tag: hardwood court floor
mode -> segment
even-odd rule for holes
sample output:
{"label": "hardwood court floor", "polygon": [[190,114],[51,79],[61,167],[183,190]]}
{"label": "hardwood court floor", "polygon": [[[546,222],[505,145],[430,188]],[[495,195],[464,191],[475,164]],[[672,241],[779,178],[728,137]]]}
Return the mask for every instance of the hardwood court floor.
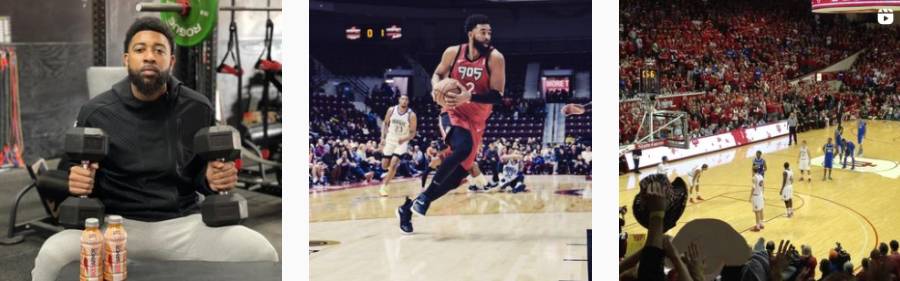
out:
{"label": "hardwood court floor", "polygon": [[472,193],[461,187],[432,203],[427,217],[413,216],[415,234],[409,235],[401,234],[394,212],[406,196],[415,197],[420,191],[420,180],[393,181],[389,190],[392,196],[385,198],[378,197],[378,185],[325,192],[310,192],[310,243],[327,243],[323,246],[311,246],[310,261],[310,280],[587,280],[587,262],[563,259],[586,259],[586,229],[591,228],[591,183],[582,176],[525,176],[529,192],[516,194],[506,193]]}
{"label": "hardwood court floor", "polygon": [[[842,169],[836,162],[831,181],[823,181],[822,148],[828,137],[834,137],[834,127],[801,133],[797,136],[800,141],[807,140],[812,156],[812,182],[798,182],[799,172],[796,168],[799,151],[799,145],[788,146],[787,136],[725,151],[676,162],[671,165],[679,175],[685,175],[690,168],[706,162],[710,167],[701,177],[701,191],[705,201],[688,205],[678,225],[667,232],[674,236],[685,223],[697,218],[717,218],[726,222],[743,235],[751,246],[759,237],[771,240],[790,239],[795,245],[806,244],[812,246],[814,256],[820,259],[827,258],[828,252],[839,241],[850,254],[855,267],[860,268],[859,261],[880,243],[900,238],[900,168],[897,163],[900,158],[900,121],[869,121],[865,139],[863,158],[857,157],[858,170]],[[749,231],[754,224],[754,218],[749,201],[752,159],[756,150],[762,150],[768,167],[765,180],[765,229],[760,232]],[[788,161],[794,172],[794,218],[785,218],[785,205],[779,195],[782,179],[783,164]],[[637,191],[636,184],[639,180],[632,174],[619,176],[619,204],[631,206]],[[630,233],[647,233],[645,229],[635,222],[633,214],[626,215],[626,231]],[[844,122],[844,137],[856,143],[857,131],[856,121]],[[644,170],[643,177],[655,171],[655,167]]]}

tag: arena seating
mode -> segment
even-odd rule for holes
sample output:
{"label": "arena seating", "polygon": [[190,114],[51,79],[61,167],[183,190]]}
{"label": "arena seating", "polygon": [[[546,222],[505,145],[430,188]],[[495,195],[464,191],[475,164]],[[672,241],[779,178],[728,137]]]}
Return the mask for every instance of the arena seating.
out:
{"label": "arena seating", "polygon": [[[692,119],[692,135],[701,136],[782,119],[794,108],[814,108],[833,120],[837,115],[837,101],[843,101],[851,116],[872,116],[885,117],[895,111],[898,92],[896,58],[900,57],[896,48],[877,47],[900,45],[897,35],[900,31],[896,26],[868,26],[863,22],[852,22],[842,15],[811,15],[806,1],[729,1],[724,3],[695,0],[660,2],[642,0],[630,2],[623,7],[620,19],[620,96],[622,100],[634,97],[640,86],[639,75],[646,59],[654,59],[659,68],[660,94],[666,95],[690,92],[702,92],[701,98],[689,100],[672,109],[688,112]],[[792,85],[789,81],[814,72],[844,59],[860,50],[864,51],[859,60],[848,71],[824,74],[824,80],[840,80],[844,86],[836,91],[807,83]],[[634,140],[643,113],[631,103],[620,102],[620,144],[627,144]],[[823,117],[803,114],[802,119],[818,119]],[[863,103],[868,103],[867,112],[859,112]]]}

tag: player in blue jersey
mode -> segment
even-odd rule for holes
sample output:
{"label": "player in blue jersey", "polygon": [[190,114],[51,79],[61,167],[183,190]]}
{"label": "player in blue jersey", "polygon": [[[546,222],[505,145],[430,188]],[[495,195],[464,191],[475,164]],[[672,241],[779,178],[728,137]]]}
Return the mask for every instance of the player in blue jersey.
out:
{"label": "player in blue jersey", "polygon": [[756,151],[756,158],[753,159],[752,174],[760,174],[764,176],[765,172],[766,172],[767,168],[765,160],[760,156],[762,156],[762,152],[760,151]]}
{"label": "player in blue jersey", "polygon": [[842,160],[842,169],[845,169],[847,165],[847,157],[851,158],[851,170],[855,170],[855,160],[854,151],[855,145],[850,141],[845,139],[844,141],[845,145],[844,152]]}
{"label": "player in blue jersey", "polygon": [[858,122],[858,131],[857,138],[858,142],[857,143],[859,147],[858,156],[862,156],[863,150],[863,141],[866,131],[867,122],[864,118],[860,118]]}
{"label": "player in blue jersey", "polygon": [[824,159],[823,167],[824,165],[823,177],[823,181],[827,180],[832,180],[831,175],[831,170],[832,170],[835,146],[832,143],[832,139],[829,137],[827,143],[824,145],[823,150],[825,154]]}

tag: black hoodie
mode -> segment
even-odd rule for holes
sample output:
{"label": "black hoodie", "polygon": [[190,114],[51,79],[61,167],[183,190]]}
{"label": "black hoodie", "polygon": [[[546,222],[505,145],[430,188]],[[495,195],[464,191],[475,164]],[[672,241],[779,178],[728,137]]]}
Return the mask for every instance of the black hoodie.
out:
{"label": "black hoodie", "polygon": [[113,85],[112,89],[92,99],[82,106],[78,114],[76,126],[102,128],[109,137],[109,155],[99,163],[100,167],[95,177],[95,185],[91,196],[99,198],[103,203],[108,214],[118,214],[130,219],[145,221],[160,221],[184,216],[198,212],[198,193],[211,194],[205,175],[206,163],[192,151],[194,134],[202,128],[214,125],[214,111],[209,99],[172,78],[167,85],[167,92],[157,100],[149,102],[140,101],[133,96],[128,78]]}

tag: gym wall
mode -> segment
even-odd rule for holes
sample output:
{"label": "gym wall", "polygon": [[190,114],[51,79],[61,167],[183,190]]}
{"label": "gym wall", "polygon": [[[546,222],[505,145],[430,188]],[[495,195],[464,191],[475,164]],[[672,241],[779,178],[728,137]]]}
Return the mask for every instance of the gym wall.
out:
{"label": "gym wall", "polygon": [[1,47],[11,46],[15,48],[18,59],[20,85],[21,115],[25,146],[24,160],[29,164],[39,157],[50,158],[62,155],[64,131],[73,125],[78,109],[88,98],[86,80],[86,69],[92,62],[91,27],[91,1],[38,1],[0,0],[0,15],[10,16],[12,43]]}
{"label": "gym wall", "polygon": [[106,0],[106,62],[107,66],[123,66],[123,62],[122,58],[124,50],[124,41],[127,30],[134,21],[141,16],[154,16],[158,17],[159,13],[142,13],[135,10],[136,5],[141,2],[152,2],[148,0]]}
{"label": "gym wall", "polygon": [[[245,100],[248,92],[246,91],[250,79],[256,72],[253,68],[264,48],[263,41],[265,33],[266,12],[235,12],[235,20],[238,27],[241,62],[245,73],[243,77],[244,96]],[[237,79],[233,76],[219,74],[216,79],[217,84],[216,88],[219,94],[223,120],[232,115],[231,107],[237,101]],[[231,18],[230,11],[220,11],[218,16],[217,37],[218,41],[216,46],[217,54],[215,65],[219,63],[227,50],[228,37]],[[282,33],[287,26],[282,24],[282,12],[272,12],[270,15],[274,25],[272,49],[272,58],[276,61],[282,61]],[[237,0],[234,5],[246,7],[264,7],[267,1],[255,0]],[[252,93],[254,108],[256,103],[262,96],[262,88],[258,86],[252,89]],[[271,0],[272,7],[282,7],[282,0]],[[274,88],[270,88],[269,96],[273,98],[279,96]],[[231,5],[231,0],[220,0],[220,6]],[[230,59],[225,63],[234,64]]]}
{"label": "gym wall", "polygon": [[4,7],[0,11],[0,15],[11,16],[11,25],[12,41],[16,43],[59,42],[91,42],[90,1],[32,1],[10,0],[0,0],[0,7]]}

